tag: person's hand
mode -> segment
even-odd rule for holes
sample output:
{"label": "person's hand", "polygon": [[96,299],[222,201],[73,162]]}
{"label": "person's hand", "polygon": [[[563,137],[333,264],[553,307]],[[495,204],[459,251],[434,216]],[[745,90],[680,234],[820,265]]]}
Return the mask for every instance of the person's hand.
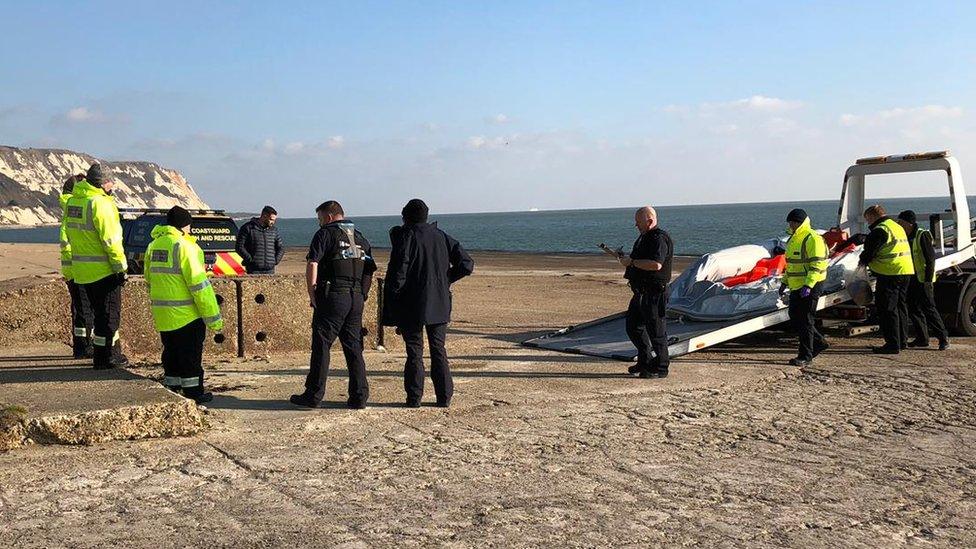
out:
{"label": "person's hand", "polygon": [[120,286],[124,286],[128,280],[128,274],[125,272],[121,272],[116,275]]}
{"label": "person's hand", "polygon": [[809,298],[811,294],[812,290],[809,286],[805,286],[800,289],[799,296],[802,298]]}
{"label": "person's hand", "polygon": [[316,308],[315,297],[312,293],[309,296],[309,303],[310,307],[314,309]]}
{"label": "person's hand", "polygon": [[782,297],[787,293],[788,289],[788,285],[784,283],[782,283],[779,288],[778,291],[779,296]]}
{"label": "person's hand", "polygon": [[222,317],[221,319],[209,325],[209,327],[212,331],[216,332],[220,332],[223,329],[224,325]]}

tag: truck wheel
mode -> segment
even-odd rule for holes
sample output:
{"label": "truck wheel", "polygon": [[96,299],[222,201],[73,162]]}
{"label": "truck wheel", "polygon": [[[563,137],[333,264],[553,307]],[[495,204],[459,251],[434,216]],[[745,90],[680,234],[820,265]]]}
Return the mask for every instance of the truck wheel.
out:
{"label": "truck wheel", "polygon": [[957,326],[957,330],[961,336],[976,337],[976,284],[971,284],[967,289],[960,304],[959,319]]}

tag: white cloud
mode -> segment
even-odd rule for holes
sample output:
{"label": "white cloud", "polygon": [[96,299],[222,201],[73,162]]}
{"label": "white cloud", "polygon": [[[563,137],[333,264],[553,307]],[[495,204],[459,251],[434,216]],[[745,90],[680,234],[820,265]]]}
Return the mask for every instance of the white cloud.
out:
{"label": "white cloud", "polygon": [[68,111],[52,116],[51,120],[51,124],[55,126],[74,126],[109,123],[128,122],[128,117],[119,115],[110,116],[102,111],[85,106],[80,106],[69,109]]}
{"label": "white cloud", "polygon": [[339,135],[329,137],[326,142],[326,146],[331,149],[338,149],[344,147],[346,143],[345,137]]}
{"label": "white cloud", "polygon": [[779,113],[794,110],[803,106],[802,101],[788,100],[760,95],[753,95],[751,97],[734,101],[728,105],[732,106],[760,112],[773,113]]}
{"label": "white cloud", "polygon": [[490,124],[501,125],[511,122],[511,118],[504,114],[500,113],[489,117],[485,120]]}
{"label": "white cloud", "polygon": [[965,113],[961,107],[953,107],[935,104],[916,107],[898,107],[867,114],[856,114],[846,113],[841,115],[838,120],[843,127],[868,126],[877,126],[885,124],[923,124],[938,120],[944,120],[957,119],[963,117]]}

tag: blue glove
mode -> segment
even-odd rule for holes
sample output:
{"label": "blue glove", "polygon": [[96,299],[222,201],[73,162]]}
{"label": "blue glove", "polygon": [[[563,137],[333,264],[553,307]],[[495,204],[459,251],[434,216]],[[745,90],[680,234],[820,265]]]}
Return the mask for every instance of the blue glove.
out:
{"label": "blue glove", "polygon": [[800,289],[799,296],[804,299],[810,297],[812,290],[810,287],[805,286]]}

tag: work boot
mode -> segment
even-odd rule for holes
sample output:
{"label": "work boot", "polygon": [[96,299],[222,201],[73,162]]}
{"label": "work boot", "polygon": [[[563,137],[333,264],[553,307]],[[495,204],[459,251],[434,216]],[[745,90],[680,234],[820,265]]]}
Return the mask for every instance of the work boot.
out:
{"label": "work boot", "polygon": [[815,343],[812,354],[814,358],[830,348],[830,345],[825,342],[818,345]]}
{"label": "work boot", "polygon": [[366,400],[347,400],[347,407],[351,409],[366,409]]}
{"label": "work boot", "polygon": [[131,365],[127,357],[123,354],[120,355],[112,358],[109,364],[111,368],[125,368]]}
{"label": "work boot", "polygon": [[925,348],[929,347],[929,341],[925,340],[912,340],[907,345],[908,348]]}
{"label": "work boot", "polygon": [[805,359],[798,357],[789,360],[789,365],[797,367],[803,367],[808,366],[812,364],[812,359]]}
{"label": "work boot", "polygon": [[311,408],[317,408],[319,403],[317,402],[311,397],[303,393],[304,394],[299,394],[291,395],[290,399],[289,399],[291,403],[300,406]]}
{"label": "work boot", "polygon": [[642,369],[639,373],[638,377],[642,379],[654,379],[668,376],[667,375],[667,370],[653,369]]}
{"label": "work boot", "polygon": [[421,399],[408,398],[405,403],[406,407],[411,408],[420,408],[421,406]]}
{"label": "work boot", "polygon": [[939,350],[942,351],[948,350],[950,348],[950,344],[948,340],[947,339],[939,342]]}
{"label": "work boot", "polygon": [[88,359],[93,358],[93,350],[91,342],[87,338],[75,337],[73,340],[73,359]]}
{"label": "work boot", "polygon": [[450,407],[451,401],[450,399],[438,399],[435,404],[436,407],[442,408],[446,408]]}
{"label": "work boot", "polygon": [[882,346],[878,347],[872,347],[872,353],[877,354],[899,354],[900,349],[886,346]]}
{"label": "work boot", "polygon": [[636,363],[628,367],[628,374],[632,375],[636,374],[639,374],[643,368],[641,364],[640,363]]}
{"label": "work boot", "polygon": [[206,403],[212,401],[214,397],[212,392],[204,392],[200,394],[192,397],[191,397],[198,405]]}

